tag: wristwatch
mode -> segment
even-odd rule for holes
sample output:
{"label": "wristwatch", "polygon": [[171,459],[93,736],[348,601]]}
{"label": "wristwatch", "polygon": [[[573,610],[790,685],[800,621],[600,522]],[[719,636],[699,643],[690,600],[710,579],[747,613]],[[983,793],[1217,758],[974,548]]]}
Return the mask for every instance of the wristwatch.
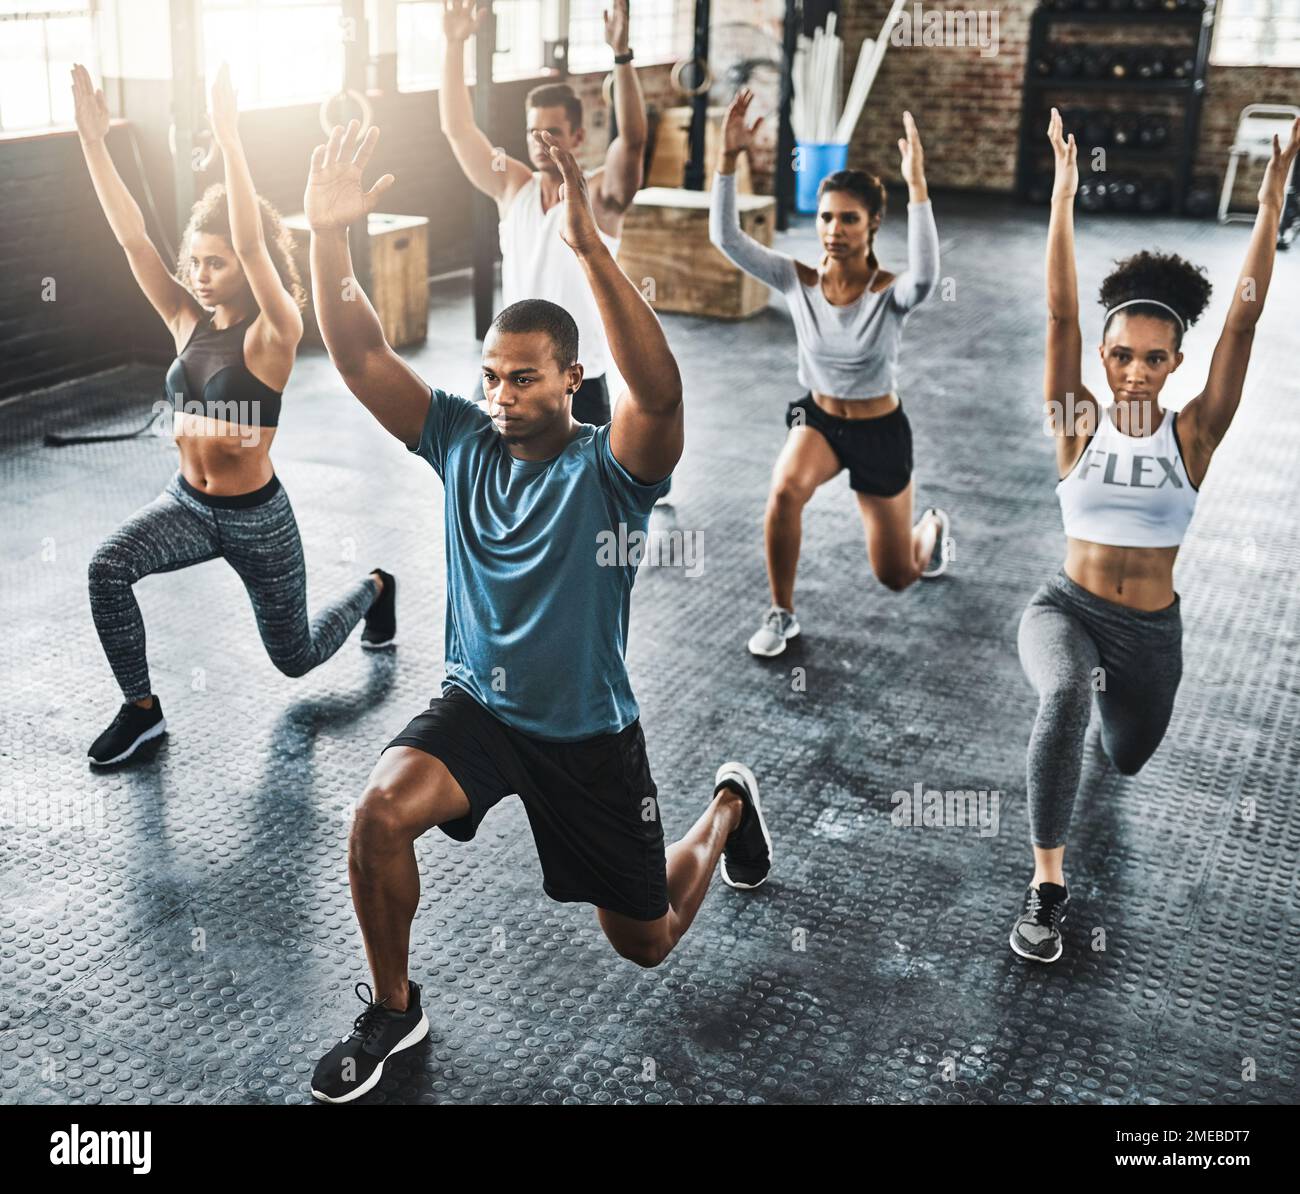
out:
{"label": "wristwatch", "polygon": [[614,57],[614,64],[625,64],[630,63],[633,59],[633,52],[630,47],[624,54],[616,54]]}

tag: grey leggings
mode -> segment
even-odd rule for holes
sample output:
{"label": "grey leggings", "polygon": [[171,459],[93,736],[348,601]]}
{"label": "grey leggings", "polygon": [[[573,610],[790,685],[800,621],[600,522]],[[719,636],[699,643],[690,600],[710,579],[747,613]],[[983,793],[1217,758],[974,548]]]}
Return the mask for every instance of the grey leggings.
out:
{"label": "grey leggings", "polygon": [[1106,600],[1087,591],[1060,572],[1035,594],[1022,616],[1017,639],[1022,667],[1038,694],[1039,708],[1028,746],[1027,787],[1031,834],[1035,846],[1053,848],[1064,845],[1081,773],[1084,741],[1094,696],[1100,713],[1102,744],[1108,758],[1121,774],[1134,775],[1154,753],[1167,729],[1182,671],[1180,599],[1161,611],[1138,611]]}
{"label": "grey leggings", "polygon": [[289,500],[277,477],[257,492],[223,500],[196,494],[178,472],[155,500],[138,511],[100,544],[89,565],[90,604],[99,638],[126,701],[136,701],[152,694],[146,657],[144,624],[131,586],[146,575],[177,570],[222,557],[236,570],[250,597],[262,641],[274,665],[288,676],[302,676],[335,653],[374,601],[379,589],[373,576],[356,582],[342,597],[309,619],[306,604],[306,574],[298,529]]}

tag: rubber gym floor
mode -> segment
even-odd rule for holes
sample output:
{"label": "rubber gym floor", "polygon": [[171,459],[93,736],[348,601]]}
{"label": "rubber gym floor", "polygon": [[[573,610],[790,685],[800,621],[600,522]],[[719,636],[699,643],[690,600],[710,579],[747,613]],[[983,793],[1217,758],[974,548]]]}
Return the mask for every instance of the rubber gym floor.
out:
{"label": "rubber gym floor", "polygon": [[[1050,967],[1016,959],[1006,939],[1030,872],[1023,760],[1035,705],[1014,647],[1022,607],[1064,558],[1051,449],[1041,421],[1044,213],[989,199],[936,197],[945,285],[908,323],[898,388],[915,431],[918,503],[951,510],[957,550],[949,575],[894,595],[873,581],[845,473],[807,507],[796,603],[805,634],[778,660],[756,661],[744,648],[767,604],[760,521],[787,402],[798,396],[793,333],[780,298],[748,322],[664,316],[686,385],[687,450],[652,529],[688,533],[696,566],[643,566],[635,590],[628,657],[670,841],[699,814],[719,761],[742,758],[758,773],[776,847],[771,881],[751,894],[714,884],[690,933],[662,967],[645,971],[613,954],[588,907],[547,900],[520,802],[506,801],[467,847],[432,831],[417,845],[424,885],[410,959],[432,1022],[429,1042],[394,1059],[367,1103],[1251,1103],[1295,1100],[1298,1090],[1300,666],[1300,413],[1297,255],[1280,254],[1238,418],[1215,460],[1175,574],[1185,617],[1185,674],[1168,738],[1139,776],[1118,776],[1091,738],[1065,866],[1073,897],[1064,958]],[[177,463],[166,438],[46,449],[42,432],[129,429],[161,393],[161,369],[130,366],[0,408],[4,567],[0,811],[0,1099],[9,1103],[307,1103],[312,1066],[362,1010],[352,985],[369,977],[348,894],[346,840],[351,808],[382,745],[439,690],[444,605],[440,485],[431,469],[387,438],[317,350],[304,352],[288,390],[274,457],[301,524],[313,605],[377,564],[399,576],[399,647],[368,655],[353,636],[332,660],[298,681],[280,675],[264,655],[242,587],[221,560],[137,585],[169,734],[154,757],[122,771],[92,774],[84,752],[121,700],[90,621],[85,570],[98,540],[161,489]],[[1165,397],[1175,407],[1199,391],[1249,236],[1249,226],[1084,215],[1078,234],[1087,382],[1101,393],[1096,289],[1111,260],[1143,247],[1175,250],[1208,267],[1216,294]],[[465,277],[434,285],[428,342],[407,357],[432,384],[460,390],[477,365]],[[892,794],[921,788],[997,793],[998,829],[894,826]],[[906,261],[905,204],[894,202],[879,243],[886,268]],[[777,243],[815,262],[807,219]]]}

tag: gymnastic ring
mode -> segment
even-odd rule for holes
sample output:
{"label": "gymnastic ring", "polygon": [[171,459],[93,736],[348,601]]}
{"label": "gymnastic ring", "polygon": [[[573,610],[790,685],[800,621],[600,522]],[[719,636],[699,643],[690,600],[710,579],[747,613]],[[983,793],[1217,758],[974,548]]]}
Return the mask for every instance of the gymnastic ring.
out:
{"label": "gymnastic ring", "polygon": [[340,98],[348,98],[354,100],[361,109],[361,126],[358,136],[364,136],[372,123],[373,111],[372,107],[366,96],[358,90],[349,88],[323,100],[319,111],[319,115],[321,127],[326,137],[330,136],[333,127],[329,121],[328,116],[329,106],[336,100]]}
{"label": "gymnastic ring", "polygon": [[[193,135],[193,140],[197,142],[202,138],[207,138],[209,143],[206,154],[200,162],[194,162],[192,157],[192,169],[197,173],[204,173],[210,168],[220,151],[216,141],[208,130],[201,130]],[[171,155],[174,161],[177,152],[176,137],[176,125],[174,121],[169,125],[168,134],[168,144]]]}
{"label": "gymnastic ring", "polygon": [[611,72],[605,76],[602,85],[602,97],[606,108],[613,107],[613,96],[614,74]]}
{"label": "gymnastic ring", "polygon": [[[683,96],[695,96],[703,94],[713,86],[714,77],[708,61],[697,58],[681,60],[674,64],[670,73],[670,81],[673,87]],[[688,88],[682,85],[681,77],[686,67],[698,64],[703,66],[704,80],[694,88]]]}

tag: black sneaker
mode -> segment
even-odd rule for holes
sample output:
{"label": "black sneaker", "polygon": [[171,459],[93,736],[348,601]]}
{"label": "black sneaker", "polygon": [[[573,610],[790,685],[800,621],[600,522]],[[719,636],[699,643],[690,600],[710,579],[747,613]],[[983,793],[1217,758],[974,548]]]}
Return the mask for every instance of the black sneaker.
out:
{"label": "black sneaker", "polygon": [[365,615],[361,644],[364,649],[377,649],[396,645],[395,606],[395,578],[389,573],[380,569],[374,569],[382,579],[384,589]]}
{"label": "black sneaker", "polygon": [[132,702],[124,703],[107,729],[97,737],[88,750],[88,758],[92,765],[104,766],[121,762],[133,755],[143,744],[165,733],[166,724],[159,701],[155,694],[152,706],[146,710]]}
{"label": "black sneaker", "polygon": [[409,986],[408,1008],[403,1012],[391,1011],[383,1005],[387,1001],[373,1002],[373,990],[366,983],[357,983],[354,990],[367,1008],[355,1019],[353,1032],[334,1046],[316,1066],[311,1083],[311,1093],[316,1099],[330,1103],[344,1103],[357,1099],[377,1084],[382,1074],[385,1061],[394,1054],[414,1046],[428,1035],[429,1025],[421,1005],[419,984],[411,982]]}
{"label": "black sneaker", "polygon": [[772,860],[772,843],[762,813],[757,781],[751,770],[742,763],[731,761],[720,766],[715,776],[714,798],[723,787],[733,788],[743,796],[744,809],[740,823],[727,839],[720,862],[720,871],[723,881],[734,888],[751,889],[760,886],[768,878]]}
{"label": "black sneaker", "polygon": [[1027,959],[1048,963],[1053,962],[1061,956],[1063,946],[1059,926],[1064,920],[1069,899],[1066,887],[1046,882],[1037,887],[1030,885],[1026,891],[1023,908],[1011,931],[1010,946],[1016,954]]}

